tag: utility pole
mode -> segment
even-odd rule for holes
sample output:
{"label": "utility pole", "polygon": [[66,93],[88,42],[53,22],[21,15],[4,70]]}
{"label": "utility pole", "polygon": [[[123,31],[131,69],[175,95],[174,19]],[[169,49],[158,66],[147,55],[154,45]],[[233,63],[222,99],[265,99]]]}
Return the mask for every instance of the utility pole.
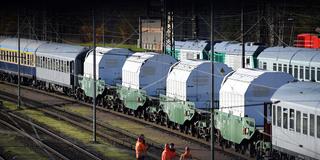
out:
{"label": "utility pole", "polygon": [[21,96],[20,81],[20,10],[18,9],[17,25],[17,29],[18,43],[18,104],[17,108],[20,109],[21,107]]}
{"label": "utility pole", "polygon": [[170,55],[172,55],[173,54],[175,50],[174,33],[174,27],[173,29],[174,21],[174,13],[172,3],[174,3],[170,1],[169,0],[167,4],[167,0],[163,0],[163,17],[162,21],[163,31],[163,53],[167,52],[166,51],[166,48],[169,44],[170,50]]}
{"label": "utility pole", "polygon": [[92,13],[93,27],[93,141],[95,144],[96,140],[96,39],[95,22],[95,13],[93,9]]}
{"label": "utility pole", "polygon": [[47,40],[47,19],[46,12],[44,9],[43,14],[43,35],[42,40]]}
{"label": "utility pole", "polygon": [[210,39],[211,43],[211,71],[212,75],[211,80],[211,110],[212,108],[211,117],[211,146],[212,160],[214,160],[214,147],[215,143],[214,130],[214,100],[215,102],[214,95],[214,10],[213,1],[211,1],[211,34]]}
{"label": "utility pole", "polygon": [[103,9],[103,16],[102,23],[103,27],[102,25],[103,29],[103,38],[102,36],[103,44],[104,48],[105,46],[105,14]]}
{"label": "utility pole", "polygon": [[242,68],[245,68],[245,49],[244,34],[244,12],[243,14],[244,10],[243,12],[244,6],[244,0],[242,0],[241,9],[241,31],[242,47]]}

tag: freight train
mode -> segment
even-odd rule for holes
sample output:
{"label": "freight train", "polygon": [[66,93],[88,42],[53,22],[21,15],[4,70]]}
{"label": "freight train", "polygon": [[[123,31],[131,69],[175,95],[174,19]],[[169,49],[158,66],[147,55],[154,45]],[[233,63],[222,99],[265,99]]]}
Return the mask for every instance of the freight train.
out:
{"label": "freight train", "polygon": [[[235,71],[224,63],[195,60],[189,60],[177,61],[172,57],[168,55],[149,52],[142,52],[134,53],[126,49],[96,47],[97,104],[105,107],[164,125],[198,137],[209,140],[211,134],[215,134],[220,144],[226,147],[232,146],[238,150],[262,157],[285,158],[292,156],[308,159],[319,159],[320,121],[319,99],[320,93],[319,83],[307,82],[296,82],[296,78],[287,73],[275,71],[269,71],[258,69],[239,69]],[[59,91],[83,101],[92,102],[93,92],[93,50],[87,47],[42,41],[21,39],[20,54],[22,83],[52,92]],[[18,44],[16,38],[5,38],[0,40],[0,79],[15,83],[17,82]],[[212,109],[210,103],[212,95],[215,101],[214,124],[211,124],[210,115]],[[211,133],[211,127],[214,127],[215,133]],[[214,86],[210,84],[214,76]],[[212,72],[210,68],[212,63],[214,67]],[[212,87],[215,92],[211,93]]]}

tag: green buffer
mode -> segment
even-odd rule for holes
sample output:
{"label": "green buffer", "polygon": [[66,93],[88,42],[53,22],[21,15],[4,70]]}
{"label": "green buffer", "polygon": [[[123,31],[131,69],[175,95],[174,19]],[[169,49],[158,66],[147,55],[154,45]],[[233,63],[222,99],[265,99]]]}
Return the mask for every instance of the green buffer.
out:
{"label": "green buffer", "polygon": [[119,96],[120,100],[122,100],[124,104],[125,107],[133,110],[137,110],[139,106],[143,106],[146,102],[147,100],[147,96],[146,91],[142,90],[135,89],[126,87],[119,85],[117,85],[117,93]]}
{"label": "green buffer", "polygon": [[172,98],[168,97],[164,95],[160,95],[160,105],[162,106],[163,110],[168,116],[170,121],[177,123],[181,125],[182,125],[188,120],[190,121],[193,117],[195,114],[195,107],[194,103],[190,102],[187,102]]}
{"label": "green buffer", "polygon": [[[91,97],[93,97],[93,79],[88,77],[79,76],[79,84],[81,88],[84,92],[86,96]],[[104,89],[105,89],[105,82],[102,80],[96,80],[96,94],[97,96],[103,93]]]}
{"label": "green buffer", "polygon": [[245,139],[250,140],[253,135],[255,131],[255,120],[251,118],[247,117],[241,117],[233,115],[223,112],[219,111],[215,111],[215,117],[214,115],[215,124],[215,128],[219,130],[223,138],[229,141],[239,144]]}

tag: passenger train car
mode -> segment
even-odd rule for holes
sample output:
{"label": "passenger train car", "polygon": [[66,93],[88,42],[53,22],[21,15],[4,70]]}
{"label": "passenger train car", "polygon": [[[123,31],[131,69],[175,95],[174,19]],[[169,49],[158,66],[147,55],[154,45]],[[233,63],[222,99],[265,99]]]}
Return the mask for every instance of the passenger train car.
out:
{"label": "passenger train car", "polygon": [[210,48],[210,44],[208,41],[204,40],[187,40],[185,41],[175,41],[175,49],[171,54],[171,48],[166,48],[166,53],[172,56],[178,60],[195,60],[200,59],[205,60],[209,59],[209,53],[208,55]]}
{"label": "passenger train car", "polygon": [[301,159],[320,159],[320,89],[320,83],[304,82],[296,82],[294,83],[289,83],[279,88],[272,96],[271,101],[277,101],[278,103],[272,105],[272,148],[278,152],[280,156],[285,157],[292,158],[297,157]]}
{"label": "passenger train car", "polygon": [[291,47],[272,47],[268,48],[261,52],[258,58],[259,62],[259,68],[272,71],[279,71],[288,73],[292,75],[297,79],[303,81],[309,81],[320,82],[320,50],[316,49],[301,48]]}
{"label": "passenger train car", "polygon": [[[78,81],[76,75],[83,74],[83,66],[84,56],[87,50],[86,47],[64,44],[43,41],[24,39],[20,39],[20,58],[22,83],[31,84],[40,88],[53,91],[54,90],[58,90],[70,95],[73,93]],[[2,76],[8,78],[12,81],[17,82],[18,62],[18,40],[15,38],[7,38],[0,42],[1,50],[0,68]]]}
{"label": "passenger train car", "polygon": [[[2,78],[12,82],[17,82],[18,68],[18,46],[17,39],[15,38],[5,38],[1,40],[0,45],[0,67]],[[20,71],[22,78],[22,83],[35,83],[36,73],[36,52],[39,47],[40,46],[46,43],[45,41],[40,41],[25,39],[21,39],[20,42],[20,55],[21,59],[20,64]]]}

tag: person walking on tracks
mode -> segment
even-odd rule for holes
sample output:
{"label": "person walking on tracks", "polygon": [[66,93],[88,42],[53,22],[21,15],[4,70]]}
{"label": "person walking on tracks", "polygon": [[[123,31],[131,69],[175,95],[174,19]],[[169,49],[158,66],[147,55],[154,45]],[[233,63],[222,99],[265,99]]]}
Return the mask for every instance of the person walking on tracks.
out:
{"label": "person walking on tracks", "polygon": [[144,135],[142,134],[138,137],[135,148],[136,154],[136,159],[139,160],[144,160],[146,156],[147,146],[145,142]]}
{"label": "person walking on tracks", "polygon": [[191,149],[187,146],[185,147],[185,151],[182,155],[181,153],[180,160],[192,160],[192,156],[190,150]]}

